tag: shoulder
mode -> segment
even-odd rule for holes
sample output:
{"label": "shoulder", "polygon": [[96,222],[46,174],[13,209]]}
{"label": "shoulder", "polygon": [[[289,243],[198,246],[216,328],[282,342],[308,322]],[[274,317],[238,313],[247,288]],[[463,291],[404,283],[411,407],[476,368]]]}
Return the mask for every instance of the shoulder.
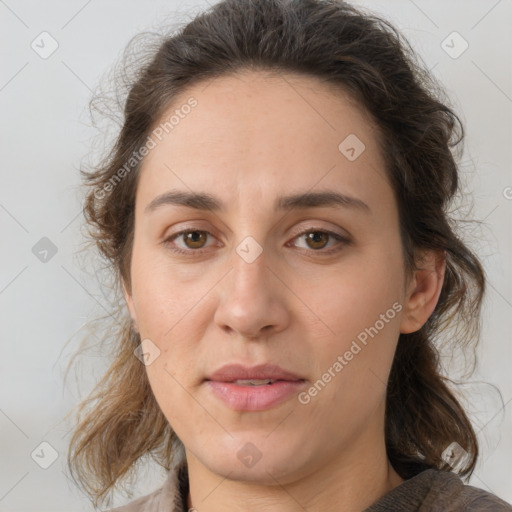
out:
{"label": "shoulder", "polygon": [[432,469],[427,471],[431,474],[431,488],[426,498],[426,502],[431,497],[437,504],[437,508],[432,507],[433,510],[442,510],[447,512],[466,511],[473,511],[512,512],[512,506],[493,494],[485,490],[469,485],[464,484],[460,477],[455,473],[448,471],[434,470]]}
{"label": "shoulder", "polygon": [[512,512],[512,505],[506,502],[495,495],[482,489],[467,485],[464,484],[460,492],[460,498],[463,503],[464,509],[460,508],[460,510],[479,512]]}
{"label": "shoulder", "polygon": [[128,503],[122,506],[111,509],[106,512],[157,512],[159,509],[160,498],[162,493],[162,487],[153,492]]}
{"label": "shoulder", "polygon": [[141,497],[122,506],[107,510],[106,512],[158,512],[162,511],[171,512],[183,512],[184,490],[188,489],[187,467],[185,462],[182,462],[170,470],[162,486],[151,493]]}
{"label": "shoulder", "polygon": [[464,484],[460,477],[456,474],[452,472],[433,469],[429,469],[414,478],[419,480],[423,477],[430,482],[430,484],[426,495],[421,510],[436,512],[458,512],[462,511],[469,512],[512,512],[512,506],[493,494],[482,489],[469,485]]}
{"label": "shoulder", "polygon": [[365,510],[365,512],[490,512],[512,512],[512,506],[492,493],[469,485],[465,485],[459,476],[453,472],[434,469],[427,469],[409,479],[405,480],[374,504]]}

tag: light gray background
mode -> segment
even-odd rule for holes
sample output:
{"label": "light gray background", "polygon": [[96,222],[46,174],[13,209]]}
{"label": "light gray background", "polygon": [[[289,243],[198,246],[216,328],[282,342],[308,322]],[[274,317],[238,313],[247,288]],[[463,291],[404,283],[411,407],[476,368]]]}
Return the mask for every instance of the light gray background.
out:
{"label": "light gray background", "polygon": [[[0,160],[1,164],[0,213],[2,236],[0,291],[1,330],[0,389],[0,511],[91,511],[92,506],[69,479],[65,463],[70,423],[61,421],[66,412],[85,396],[106,365],[99,355],[86,358],[88,380],[63,382],[64,371],[87,321],[104,312],[105,297],[78,252],[82,244],[78,166],[91,150],[91,142],[96,133],[90,126],[86,106],[101,76],[111,68],[132,35],[157,25],[178,7],[182,18],[208,4],[204,2],[93,0],[47,1],[0,0]],[[512,312],[511,259],[512,180],[511,167],[512,127],[512,56],[512,1],[378,0],[360,2],[389,18],[410,40],[446,88],[467,129],[466,148],[462,164],[466,186],[474,200],[473,217],[485,222],[467,229],[472,244],[483,260],[489,277],[489,291],[485,304],[479,366],[472,380],[496,384],[502,390],[505,410],[487,384],[465,385],[466,399],[481,442],[482,456],[470,484],[490,490],[512,503],[512,383],[511,374],[512,346],[510,333]],[[60,46],[48,59],[42,59],[30,46],[42,31],[48,31]],[[136,497],[159,487],[165,475],[152,467],[132,490]],[[455,30],[470,46],[457,58],[450,57],[441,44]],[[31,249],[43,237],[48,237],[59,251],[44,264]],[[40,461],[49,460],[52,451],[41,442],[50,443],[59,456],[48,469],[42,469],[30,456],[35,449]],[[457,53],[464,41],[453,37],[446,42]],[[119,496],[115,504],[127,501]]]}

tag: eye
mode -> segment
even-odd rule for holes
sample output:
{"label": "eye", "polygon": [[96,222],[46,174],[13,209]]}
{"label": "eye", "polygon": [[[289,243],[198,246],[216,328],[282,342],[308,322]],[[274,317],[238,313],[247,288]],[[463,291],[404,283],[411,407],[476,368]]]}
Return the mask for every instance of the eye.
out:
{"label": "eye", "polygon": [[[164,244],[169,246],[174,251],[181,254],[187,254],[191,252],[197,253],[201,253],[208,236],[213,236],[210,232],[202,230],[192,229],[188,229],[176,233],[164,240]],[[174,241],[181,238],[185,248],[177,247]]]}
{"label": "eye", "polygon": [[[350,240],[346,237],[332,231],[320,229],[310,228],[296,235],[292,240],[304,238],[307,246],[300,249],[310,254],[317,254],[328,255],[340,251],[344,246],[349,244]],[[163,241],[164,245],[169,247],[174,252],[180,254],[189,254],[199,255],[205,252],[206,242],[209,236],[214,237],[209,231],[194,229],[187,229],[175,233]],[[324,249],[331,241],[335,241],[334,247],[326,250]],[[181,241],[182,246],[178,245],[175,241]]]}
{"label": "eye", "polygon": [[[296,236],[293,240],[304,239],[306,246],[302,248],[309,253],[331,254],[339,251],[346,245],[350,243],[349,239],[337,233],[331,231],[320,229],[309,228],[308,230],[303,231]],[[333,240],[337,242],[334,246],[327,250],[324,250],[328,243]]]}

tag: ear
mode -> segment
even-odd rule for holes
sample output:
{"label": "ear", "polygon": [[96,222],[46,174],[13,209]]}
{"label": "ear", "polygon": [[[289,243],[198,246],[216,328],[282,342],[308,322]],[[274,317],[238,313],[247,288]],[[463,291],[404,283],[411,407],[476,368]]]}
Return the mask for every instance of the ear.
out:
{"label": "ear", "polygon": [[122,289],[124,298],[126,303],[131,317],[133,322],[134,328],[137,333],[139,332],[137,321],[137,316],[135,308],[133,299],[131,294],[128,290],[126,284],[123,279],[122,285]]}
{"label": "ear", "polygon": [[426,322],[434,310],[438,301],[443,285],[446,266],[446,255],[445,251],[435,251],[431,250],[422,252],[417,263],[417,267],[407,287],[400,329],[400,332],[405,334],[418,331]]}

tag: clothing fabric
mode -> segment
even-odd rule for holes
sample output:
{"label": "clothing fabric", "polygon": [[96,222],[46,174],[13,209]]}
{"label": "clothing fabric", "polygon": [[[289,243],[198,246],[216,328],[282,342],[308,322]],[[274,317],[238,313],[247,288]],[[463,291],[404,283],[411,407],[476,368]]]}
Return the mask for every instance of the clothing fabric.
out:
{"label": "clothing fabric", "polygon": [[[459,476],[451,472],[434,469],[428,469],[403,482],[362,512],[512,512],[512,506],[489,492],[463,483]],[[188,512],[186,502],[189,489],[186,459],[170,471],[167,478],[162,486],[152,493],[137,499],[123,506],[112,509],[107,512]]]}

